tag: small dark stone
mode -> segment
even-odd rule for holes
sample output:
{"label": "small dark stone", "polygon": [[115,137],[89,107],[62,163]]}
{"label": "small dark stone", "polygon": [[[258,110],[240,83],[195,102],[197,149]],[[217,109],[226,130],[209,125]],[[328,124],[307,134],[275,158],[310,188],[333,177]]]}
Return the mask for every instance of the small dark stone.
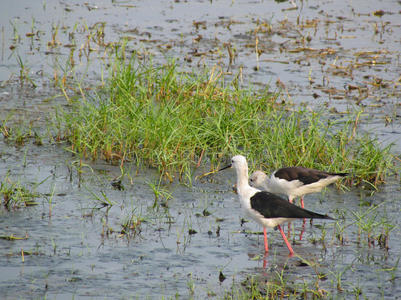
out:
{"label": "small dark stone", "polygon": [[220,226],[218,226],[216,230],[216,234],[218,238],[220,235]]}
{"label": "small dark stone", "polygon": [[111,183],[112,187],[116,189],[122,191],[120,190],[124,190],[124,186],[122,184],[121,180],[113,180]]}
{"label": "small dark stone", "polygon": [[226,279],[225,275],[221,272],[223,271],[220,271],[219,276],[219,280],[220,284],[222,282]]}
{"label": "small dark stone", "polygon": [[205,216],[209,216],[212,214],[210,212],[205,209],[204,209],[202,213],[204,217]]}

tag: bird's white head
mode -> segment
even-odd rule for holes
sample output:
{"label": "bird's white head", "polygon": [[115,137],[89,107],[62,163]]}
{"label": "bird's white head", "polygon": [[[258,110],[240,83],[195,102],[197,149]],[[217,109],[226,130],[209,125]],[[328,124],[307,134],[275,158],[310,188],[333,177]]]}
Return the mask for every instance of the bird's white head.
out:
{"label": "bird's white head", "polygon": [[237,155],[233,157],[232,156],[231,166],[236,169],[243,169],[248,168],[247,162],[245,157],[241,155]]}
{"label": "bird's white head", "polygon": [[237,171],[242,170],[248,169],[247,162],[245,157],[241,155],[237,155],[233,157],[232,158],[231,163],[228,165],[224,167],[217,171],[221,171],[231,167],[236,169]]}
{"label": "bird's white head", "polygon": [[237,174],[237,192],[239,196],[241,202],[245,207],[249,206],[249,199],[254,193],[260,191],[256,189],[249,186],[248,179],[248,165],[245,157],[241,155],[237,155],[231,158],[231,164],[219,170],[220,171],[231,167],[235,169]]}
{"label": "bird's white head", "polygon": [[232,156],[231,162],[230,164],[220,169],[219,171],[221,171],[231,167],[235,169],[238,176],[238,178],[243,177],[246,175],[247,181],[248,179],[248,165],[245,157],[241,155],[237,155],[233,157]]}
{"label": "bird's white head", "polygon": [[248,185],[248,165],[245,157],[241,155],[237,155],[233,157],[232,156],[231,164],[224,168],[223,169],[230,167],[234,168],[236,170],[237,176],[237,188],[243,187],[244,185]]}
{"label": "bird's white head", "polygon": [[250,181],[250,185],[253,187],[259,188],[263,188],[268,177],[265,173],[259,170],[252,173],[249,179]]}

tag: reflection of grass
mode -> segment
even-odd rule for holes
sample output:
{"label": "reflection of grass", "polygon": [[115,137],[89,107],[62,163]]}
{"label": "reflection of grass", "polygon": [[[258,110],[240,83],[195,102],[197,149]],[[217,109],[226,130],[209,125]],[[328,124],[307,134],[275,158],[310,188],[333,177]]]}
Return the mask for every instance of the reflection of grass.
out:
{"label": "reflection of grass", "polygon": [[362,183],[364,179],[375,185],[383,181],[388,169],[392,167],[393,158],[390,152],[390,147],[380,149],[379,145],[372,137],[359,135],[357,130],[358,122],[353,120],[354,116],[329,122],[321,114],[302,111],[290,111],[274,102],[277,96],[266,91],[256,92],[239,88],[237,84],[225,82],[221,72],[214,68],[206,75],[192,75],[180,73],[174,61],[158,67],[150,63],[143,63],[134,56],[128,63],[116,56],[107,88],[93,96],[83,95],[82,101],[74,103],[72,112],[66,113],[57,121],[65,125],[63,135],[70,141],[72,150],[92,158],[100,157],[109,161],[119,160],[122,164],[129,159],[157,168],[166,178],[173,180],[173,175],[178,174],[180,179],[189,180],[193,168],[205,161],[217,164],[223,156],[230,156],[237,153],[244,153],[253,165],[265,164],[266,168],[288,165],[300,165],[328,169],[332,171],[350,171],[355,175],[353,183]]}

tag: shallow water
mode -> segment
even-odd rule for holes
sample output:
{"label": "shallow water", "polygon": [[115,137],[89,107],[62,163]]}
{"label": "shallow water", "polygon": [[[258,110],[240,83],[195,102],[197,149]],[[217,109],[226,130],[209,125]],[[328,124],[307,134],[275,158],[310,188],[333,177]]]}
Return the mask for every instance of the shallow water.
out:
{"label": "shallow water", "polygon": [[[26,240],[14,241],[0,240],[1,253],[0,284],[3,298],[21,298],[42,297],[62,299],[76,297],[112,297],[123,298],[151,296],[175,296],[203,298],[212,292],[219,295],[229,290],[233,282],[238,283],[247,276],[268,276],[287,264],[291,268],[285,273],[292,282],[314,281],[314,272],[311,267],[299,266],[300,259],[296,257],[289,259],[287,250],[277,231],[269,231],[270,252],[263,269],[263,236],[247,233],[261,230],[251,222],[241,225],[240,207],[236,197],[230,190],[233,174],[228,171],[219,179],[215,178],[212,182],[196,182],[192,188],[179,185],[165,186],[174,197],[168,201],[168,208],[157,205],[153,208],[154,198],[147,182],[156,182],[157,173],[142,169],[139,176],[133,178],[133,183],[124,180],[125,191],[111,189],[110,181],[119,172],[118,168],[103,164],[92,165],[94,171],[87,170],[83,176],[79,188],[77,175],[73,170],[72,181],[64,162],[60,163],[60,157],[65,157],[63,150],[58,148],[46,149],[30,145],[32,155],[27,158],[26,167],[21,167],[20,150],[1,161],[1,171],[12,167],[12,176],[28,183],[37,182],[51,175],[37,190],[41,195],[38,206],[9,212],[2,209],[0,219],[1,235],[29,236]],[[327,274],[328,280],[321,283],[322,287],[335,292],[335,275],[349,267],[341,278],[344,291],[337,296],[345,298],[354,286],[360,286],[364,296],[384,295],[390,297],[400,293],[400,288],[396,283],[400,275],[397,262],[400,256],[400,234],[398,227],[390,234],[389,251],[376,246],[369,249],[364,238],[358,247],[356,241],[357,226],[351,225],[343,231],[345,242],[342,246],[335,237],[334,222],[314,221],[313,226],[308,225],[302,241],[298,241],[301,222],[296,222],[294,236],[294,249],[301,257],[319,264],[318,271]],[[364,211],[366,207],[359,207],[360,199],[359,191],[340,192],[330,187],[323,195],[310,195],[307,199],[308,208],[336,216],[335,209],[354,211]],[[399,185],[388,184],[385,190],[363,199],[377,204],[387,202],[378,208],[379,216],[386,216],[391,224],[399,226],[398,212],[401,208],[398,200]],[[134,215],[144,219],[136,232],[132,232],[130,237],[120,235],[122,219]],[[99,206],[89,191],[99,195],[102,190],[115,205],[108,210],[94,208]],[[323,231],[318,225],[324,225],[326,236],[325,251],[321,244],[312,245],[311,240],[321,237]],[[49,216],[48,195],[54,188],[56,192],[52,202],[52,212]],[[345,211],[345,221],[338,221],[343,225],[352,223],[352,214]],[[395,281],[390,281],[391,272],[383,270],[395,267]],[[104,228],[114,228],[114,233],[102,235]],[[219,283],[220,270],[227,279]],[[26,254],[22,263],[21,250],[32,255]],[[189,229],[195,230],[196,234],[189,235]]]}
{"label": "shallow water", "polygon": [[[300,265],[300,257],[287,258],[288,252],[277,231],[268,231],[271,253],[263,260],[263,239],[258,226],[251,222],[241,225],[241,213],[237,196],[232,192],[233,170],[200,181],[194,178],[192,187],[176,184],[161,186],[162,191],[172,196],[165,205],[162,198],[156,204],[152,186],[158,182],[157,171],[127,166],[129,173],[139,175],[123,179],[124,191],[113,188],[110,182],[121,173],[119,167],[100,162],[88,162],[79,178],[74,157],[61,147],[45,141],[43,147],[28,143],[18,148],[2,139],[0,143],[0,177],[19,182],[36,189],[38,206],[9,211],[0,209],[0,236],[28,237],[23,240],[0,240],[0,291],[2,298],[42,298],[59,299],[84,298],[152,298],[173,297],[202,299],[222,295],[251,275],[268,281],[287,264],[284,274],[291,286],[313,285],[318,271],[328,276],[318,284],[335,298],[350,298],[359,287],[363,297],[392,299],[401,294],[399,261],[401,250],[399,178],[393,178],[370,197],[370,191],[328,189],[322,194],[309,195],[306,199],[307,208],[338,217],[338,223],[318,221],[308,224],[302,241],[298,240],[302,223],[294,223],[294,249],[301,257],[318,264],[317,269]],[[334,109],[345,114],[363,108],[362,127],[385,143],[394,143],[393,152],[401,153],[400,122],[400,4],[396,1],[353,1],[342,6],[337,1],[297,2],[299,8],[292,10],[289,2],[222,1],[172,2],[150,1],[122,2],[101,1],[81,2],[44,1],[40,3],[3,1],[0,16],[2,35],[0,70],[0,117],[3,121],[12,112],[14,122],[31,123],[37,131],[46,131],[46,119],[58,105],[67,105],[60,92],[52,84],[55,74],[75,73],[93,84],[101,79],[100,64],[106,61],[101,45],[91,44],[95,51],[85,53],[86,24],[90,27],[99,22],[105,22],[105,43],[117,41],[123,36],[129,37],[128,48],[156,58],[175,57],[184,68],[191,69],[204,64],[221,66],[222,70],[236,74],[242,69],[244,84],[251,83],[257,88],[267,85],[283,89],[283,99],[311,109]],[[366,232],[362,231],[359,243],[354,213],[364,212],[379,205],[369,216],[377,214],[373,233],[376,237],[387,224],[395,227],[390,233],[388,251],[377,246],[368,247]],[[127,235],[121,235],[121,224],[130,217],[141,222]],[[72,48],[63,46],[72,42],[71,31],[78,43],[74,55],[76,65],[71,70],[67,63]],[[255,71],[255,30],[259,24],[259,49],[264,51],[259,58],[259,70]],[[26,74],[38,87],[34,88],[29,80],[19,78],[21,67],[16,59],[20,55]],[[230,43],[237,55],[231,66],[225,43]],[[59,27],[56,40],[61,44],[50,47],[52,27]],[[101,208],[102,192],[115,205]],[[337,239],[338,229],[343,228],[344,245]],[[325,244],[311,243],[325,234]],[[385,13],[380,17],[372,14],[380,9]],[[219,282],[220,271],[227,278]],[[35,37],[25,36],[34,31]],[[339,277],[342,290],[337,288]],[[269,33],[261,32],[270,26]],[[358,62],[364,63],[351,69]]]}

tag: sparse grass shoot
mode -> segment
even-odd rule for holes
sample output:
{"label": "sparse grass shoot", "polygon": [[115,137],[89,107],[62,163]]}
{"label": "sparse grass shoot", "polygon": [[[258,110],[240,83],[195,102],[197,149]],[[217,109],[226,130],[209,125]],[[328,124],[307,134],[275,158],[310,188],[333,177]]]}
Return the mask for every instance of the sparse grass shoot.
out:
{"label": "sparse grass shoot", "polygon": [[121,225],[121,229],[120,233],[122,237],[123,236],[130,237],[135,236],[141,232],[141,224],[144,219],[135,212],[134,208],[129,214],[124,217],[122,222]]}

